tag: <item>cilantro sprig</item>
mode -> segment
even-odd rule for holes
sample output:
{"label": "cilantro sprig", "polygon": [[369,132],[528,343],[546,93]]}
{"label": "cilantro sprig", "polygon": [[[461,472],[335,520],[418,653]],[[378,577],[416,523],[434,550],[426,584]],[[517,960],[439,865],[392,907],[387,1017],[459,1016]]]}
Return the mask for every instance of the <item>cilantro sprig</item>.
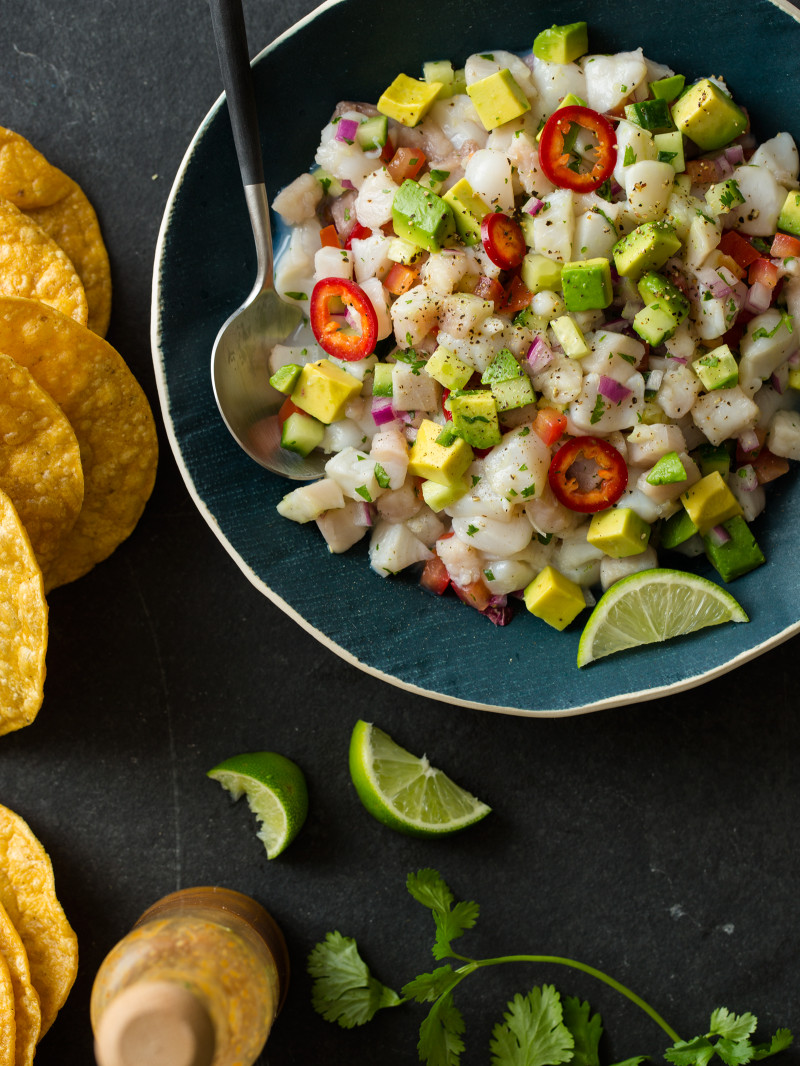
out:
{"label": "cilantro sprig", "polygon": [[[463,1016],[453,997],[460,983],[484,967],[523,962],[555,964],[582,971],[615,989],[642,1009],[673,1041],[663,1057],[674,1066],[706,1066],[716,1057],[726,1066],[745,1066],[785,1050],[794,1040],[789,1029],[778,1029],[767,1043],[753,1043],[757,1020],[751,1013],[737,1015],[723,1007],[712,1012],[708,1032],[685,1042],[649,1004],[618,981],[594,967],[570,958],[532,954],[475,959],[454,950],[453,943],[474,927],[480,914],[477,902],[458,901],[436,870],[424,869],[408,875],[406,887],[413,898],[431,912],[436,930],[432,950],[434,961],[452,960],[421,974],[405,984],[399,994],[373,976],[360,955],[355,940],[332,931],[309,953],[308,970],[313,979],[312,1000],[315,1011],[346,1029],[369,1022],[379,1010],[412,1002],[431,1006],[419,1029],[417,1048],[420,1061],[428,1066],[459,1066],[465,1028]],[[599,1044],[603,1029],[601,1016],[574,996],[563,998],[553,985],[543,985],[514,996],[492,1032],[490,1042],[491,1066],[599,1066]],[[638,1066],[647,1056],[635,1056],[616,1066]]]}

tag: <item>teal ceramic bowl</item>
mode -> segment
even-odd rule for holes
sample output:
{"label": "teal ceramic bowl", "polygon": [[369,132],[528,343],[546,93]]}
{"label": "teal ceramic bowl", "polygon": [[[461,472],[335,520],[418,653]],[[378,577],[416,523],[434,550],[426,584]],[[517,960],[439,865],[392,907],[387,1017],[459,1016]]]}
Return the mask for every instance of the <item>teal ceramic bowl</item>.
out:
{"label": "teal ceramic bowl", "polygon": [[[364,542],[344,555],[330,555],[315,526],[300,526],[279,518],[274,507],[290,485],[256,465],[237,447],[218,415],[210,383],[209,358],[218,328],[250,290],[257,269],[226,107],[219,101],[203,122],[187,152],[171,192],[158,243],[153,294],[153,349],[164,417],[176,459],[198,508],[247,578],[288,615],[336,653],[365,671],[412,691],[456,704],[530,716],[561,716],[672,694],[714,678],[795,634],[800,628],[797,558],[800,553],[800,487],[794,472],[774,485],[767,514],[757,521],[756,534],[769,562],[736,582],[733,591],[752,619],[598,661],[579,671],[575,664],[581,625],[559,633],[520,610],[509,626],[500,629],[452,597],[434,599],[420,589],[414,575],[382,580],[369,569]],[[632,0],[602,0],[591,4],[562,0],[524,5],[473,0],[403,0],[401,25],[397,6],[368,0],[342,0],[322,6],[263,51],[254,64],[269,196],[310,166],[321,130],[339,99],[375,100],[396,71],[418,74],[425,59],[447,57],[460,65],[471,52],[503,48],[523,52],[542,28],[583,19],[589,22],[592,51],[609,52],[637,48],[691,77],[723,74],[736,98],[748,107],[755,132],[764,138],[785,129],[799,139],[797,57],[800,53],[800,13],[789,5],[757,0],[738,7],[725,0],[675,0],[657,10]],[[314,78],[300,75],[314,56]],[[713,576],[702,563],[697,572]]]}

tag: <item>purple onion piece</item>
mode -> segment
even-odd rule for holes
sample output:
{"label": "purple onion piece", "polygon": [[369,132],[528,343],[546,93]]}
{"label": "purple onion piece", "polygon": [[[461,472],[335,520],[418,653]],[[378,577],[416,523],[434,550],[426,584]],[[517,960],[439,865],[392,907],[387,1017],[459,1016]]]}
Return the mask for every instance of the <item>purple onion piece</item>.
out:
{"label": "purple onion piece", "polygon": [[359,124],[356,120],[342,118],[338,121],[335,137],[336,141],[342,141],[348,143],[353,143],[356,138]]}
{"label": "purple onion piece", "polygon": [[510,605],[506,604],[505,606],[489,606],[479,613],[486,617],[497,626],[504,626],[510,623],[513,617],[513,611]]}
{"label": "purple onion piece", "polygon": [[615,379],[605,375],[600,377],[597,392],[616,405],[626,400],[632,394],[632,390],[623,385]]}

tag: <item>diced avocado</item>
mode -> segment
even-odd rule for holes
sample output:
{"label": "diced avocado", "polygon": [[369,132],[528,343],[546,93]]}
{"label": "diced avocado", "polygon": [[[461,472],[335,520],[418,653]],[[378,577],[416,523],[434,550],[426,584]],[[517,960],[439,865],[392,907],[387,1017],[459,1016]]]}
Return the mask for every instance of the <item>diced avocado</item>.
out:
{"label": "diced avocado", "polygon": [[612,249],[615,266],[620,275],[637,279],[645,272],[656,270],[681,249],[681,244],[673,226],[662,220],[642,224],[618,241]]}
{"label": "diced avocado", "polygon": [[482,199],[474,192],[466,179],[462,178],[451,187],[444,195],[443,199],[450,208],[455,219],[455,226],[464,243],[470,246],[481,243],[481,222],[490,209]]}
{"label": "diced avocado", "polygon": [[634,330],[641,338],[652,346],[658,346],[673,335],[678,325],[677,319],[667,303],[659,300],[649,304],[635,314],[632,324]]}
{"label": "diced avocado", "polygon": [[700,444],[693,452],[692,456],[699,468],[702,475],[705,476],[716,471],[720,473],[723,479],[728,477],[731,465],[731,457],[729,449],[723,444],[715,446],[709,443]]}
{"label": "diced avocado", "polygon": [[728,177],[725,181],[713,184],[707,189],[705,196],[706,203],[711,213],[717,216],[723,214],[744,203],[744,197],[736,180]]}
{"label": "diced avocado", "polygon": [[410,449],[408,470],[409,474],[433,481],[444,486],[449,486],[461,478],[473,459],[473,451],[469,444],[462,439],[456,439],[448,446],[436,443],[442,427],[432,420],[424,419],[419,428],[416,439]]}
{"label": "diced avocado", "polygon": [[301,373],[302,367],[297,364],[286,364],[278,369],[269,379],[270,385],[278,391],[285,395],[290,395],[294,388]]}
{"label": "diced avocado", "polygon": [[684,172],[686,167],[683,140],[683,136],[677,129],[669,132],[655,134],[653,138],[654,147],[656,151],[656,161],[669,163],[673,167],[677,174]]}
{"label": "diced avocado", "polygon": [[401,72],[378,99],[377,108],[379,112],[409,127],[416,126],[427,112],[437,97],[442,86],[440,82],[428,83],[411,78]]}
{"label": "diced avocado", "polygon": [[436,443],[448,447],[461,435],[454,425],[452,421],[448,421],[444,426],[436,439]]}
{"label": "diced avocado", "polygon": [[794,190],[790,190],[782,207],[779,216],[777,226],[778,230],[800,237],[800,192]]}
{"label": "diced avocado", "polygon": [[291,396],[292,401],[305,412],[318,419],[321,423],[329,424],[344,417],[346,404],[361,391],[362,383],[326,358],[314,363],[306,364],[303,368]]}
{"label": "diced avocado", "polygon": [[566,628],[587,605],[582,588],[548,564],[526,587],[523,594],[525,605],[528,611],[554,628],[560,631]]}
{"label": "diced avocado", "polygon": [[682,322],[688,315],[690,308],[690,301],[669,279],[660,274],[650,271],[645,274],[639,279],[637,287],[640,295],[647,306],[657,302],[662,306],[669,309],[678,323]]}
{"label": "diced avocado", "polygon": [[356,135],[356,140],[358,144],[364,151],[368,151],[384,147],[386,143],[388,134],[388,120],[386,115],[376,115],[365,119],[359,125]]}
{"label": "diced avocado", "polygon": [[462,389],[467,385],[475,370],[446,347],[439,345],[430,357],[425,365],[426,373],[444,387],[450,390]]}
{"label": "diced avocado", "polygon": [[588,31],[586,22],[576,22],[571,24],[559,25],[554,25],[538,34],[533,43],[533,53],[536,58],[550,62],[565,64],[573,61],[588,52]]}
{"label": "diced avocado", "polygon": [[466,494],[471,485],[471,479],[464,475],[450,483],[443,484],[432,480],[424,480],[421,484],[421,490],[424,501],[433,511],[437,512],[451,505]]}
{"label": "diced avocado", "polygon": [[708,391],[732,387],[738,383],[739,377],[737,360],[727,344],[722,344],[692,362],[692,368]]}
{"label": "diced avocado", "polygon": [[800,390],[800,367],[789,367],[787,382],[789,388],[796,390]]}
{"label": "diced avocado", "polygon": [[448,59],[438,61],[428,61],[423,64],[423,79],[427,84],[440,83],[442,87],[439,92],[438,97],[440,99],[452,96],[455,74],[452,64]]}
{"label": "diced avocado", "polygon": [[423,254],[423,249],[418,245],[404,238],[398,237],[394,237],[391,241],[387,249],[387,257],[393,262],[409,265],[420,259]]}
{"label": "diced avocado", "polygon": [[673,549],[688,540],[698,532],[697,527],[685,509],[681,509],[669,517],[661,526],[659,543],[665,550]]}
{"label": "diced avocado", "polygon": [[645,551],[650,540],[651,526],[631,508],[613,507],[597,513],[592,517],[586,537],[587,541],[613,558],[623,558],[639,554]]}
{"label": "diced avocado", "polygon": [[508,68],[504,68],[486,77],[468,85],[466,90],[484,126],[488,132],[514,119],[530,110],[530,102]]}
{"label": "diced avocado", "polygon": [[561,275],[562,265],[546,256],[530,251],[525,257],[521,266],[520,276],[523,283],[530,292],[535,293],[547,290],[558,291],[561,287]]}
{"label": "diced avocado", "polygon": [[373,370],[373,395],[380,397],[391,397],[393,394],[393,364],[385,363],[377,363]]}
{"label": "diced avocado", "polygon": [[651,82],[650,87],[652,94],[656,99],[662,99],[670,102],[676,98],[683,90],[685,83],[685,75],[677,74]]}
{"label": "diced avocado", "polygon": [[582,331],[575,321],[566,314],[550,322],[550,326],[565,354],[574,359],[580,359],[589,353],[589,349]]}
{"label": "diced avocado", "polygon": [[498,412],[502,412],[522,407],[535,401],[536,397],[530,379],[524,374],[516,378],[493,382],[491,386],[491,391],[495,401]]}
{"label": "diced avocado", "polygon": [[507,348],[503,348],[498,352],[480,378],[482,384],[491,385],[496,382],[505,381],[519,377],[521,373],[521,368],[512,352]]}
{"label": "diced avocado", "polygon": [[677,451],[671,451],[660,457],[646,476],[646,481],[653,486],[678,483],[687,480],[687,473],[685,467],[680,458]]}
{"label": "diced avocado", "polygon": [[720,545],[710,534],[703,537],[703,542],[707,558],[725,581],[729,582],[764,563],[765,557],[743,517],[736,516],[722,523],[722,527],[731,538]]}
{"label": "diced avocado", "polygon": [[742,508],[718,471],[713,471],[691,486],[680,497],[684,507],[701,534],[705,534],[710,528],[725,522],[729,519],[742,514]]}
{"label": "diced avocado", "polygon": [[321,422],[309,415],[294,412],[284,421],[281,431],[281,447],[294,452],[304,457],[321,444],[326,429]]}
{"label": "diced avocado", "polygon": [[448,400],[454,426],[461,438],[473,447],[489,448],[499,444],[501,440],[496,403],[491,392],[483,390],[458,390],[450,393]]}
{"label": "diced avocado", "polygon": [[432,252],[438,252],[445,242],[455,236],[456,222],[450,208],[443,198],[421,186],[411,179],[405,179],[395,194],[392,203],[392,216],[395,233],[400,237]]}
{"label": "diced avocado", "polygon": [[727,145],[747,129],[748,122],[747,117],[729,95],[712,80],[705,78],[695,84],[676,100],[672,106],[672,117],[677,128],[703,151],[711,151]]}
{"label": "diced avocado", "polygon": [[612,284],[609,261],[604,257],[590,259],[565,263],[561,271],[561,281],[564,299],[567,310],[575,312],[585,310],[604,309],[611,305],[613,297]]}
{"label": "diced avocado", "polygon": [[655,98],[632,103],[625,106],[625,117],[629,121],[652,133],[662,133],[673,129],[673,124],[668,102],[663,99]]}
{"label": "diced avocado", "polygon": [[639,423],[646,425],[651,425],[664,423],[668,423],[670,420],[657,402],[653,399],[646,399],[638,415]]}
{"label": "diced avocado", "polygon": [[449,176],[450,172],[445,170],[433,169],[421,175],[418,179],[419,184],[424,188],[435,193],[440,193],[445,181]]}

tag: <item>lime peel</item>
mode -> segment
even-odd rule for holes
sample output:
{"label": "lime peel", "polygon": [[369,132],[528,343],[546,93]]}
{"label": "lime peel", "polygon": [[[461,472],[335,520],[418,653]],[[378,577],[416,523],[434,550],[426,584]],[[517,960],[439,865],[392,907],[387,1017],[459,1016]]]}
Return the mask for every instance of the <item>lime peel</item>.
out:
{"label": "lime peel", "polygon": [[599,600],[585,626],[579,642],[577,665],[581,667],[604,656],[646,644],[655,643],[729,621],[746,622],[750,620],[743,608],[731,594],[709,579],[679,570],[654,568],[629,575],[612,585]]}

